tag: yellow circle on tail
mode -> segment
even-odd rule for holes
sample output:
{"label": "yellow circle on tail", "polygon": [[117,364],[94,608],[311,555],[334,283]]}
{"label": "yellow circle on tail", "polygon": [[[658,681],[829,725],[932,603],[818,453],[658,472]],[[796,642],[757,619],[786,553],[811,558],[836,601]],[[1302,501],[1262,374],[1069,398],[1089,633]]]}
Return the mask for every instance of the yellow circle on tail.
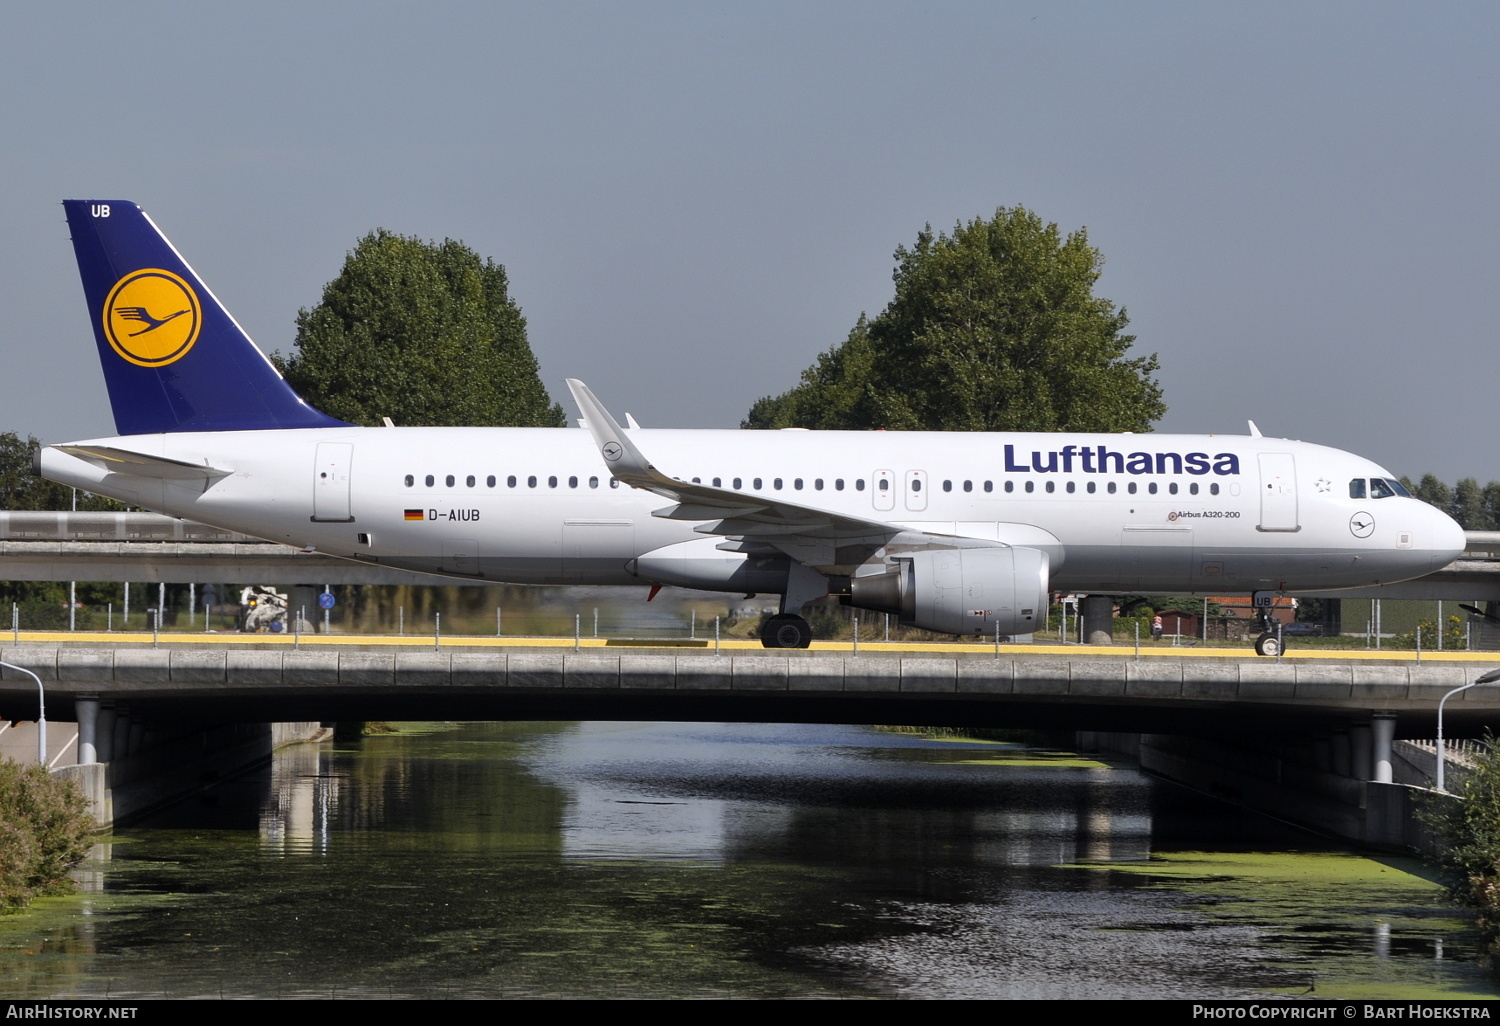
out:
{"label": "yellow circle on tail", "polygon": [[112,289],[104,305],[103,326],[105,335],[114,350],[125,360],[142,367],[159,367],[171,364],[186,354],[197,340],[201,326],[201,306],[194,290],[185,280],[170,271],[150,268],[135,271],[122,278]]}

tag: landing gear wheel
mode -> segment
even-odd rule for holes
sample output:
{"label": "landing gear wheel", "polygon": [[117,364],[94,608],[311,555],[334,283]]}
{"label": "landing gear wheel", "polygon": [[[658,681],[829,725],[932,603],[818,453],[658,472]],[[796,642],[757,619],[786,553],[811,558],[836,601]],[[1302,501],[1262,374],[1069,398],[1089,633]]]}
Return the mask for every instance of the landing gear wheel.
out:
{"label": "landing gear wheel", "polygon": [[1279,656],[1282,651],[1282,642],[1276,633],[1267,632],[1259,635],[1255,643],[1255,650],[1258,655],[1274,657]]}
{"label": "landing gear wheel", "polygon": [[768,619],[761,628],[760,635],[762,644],[764,648],[798,649],[808,648],[812,639],[812,632],[810,626],[802,617],[791,614],[777,614]]}

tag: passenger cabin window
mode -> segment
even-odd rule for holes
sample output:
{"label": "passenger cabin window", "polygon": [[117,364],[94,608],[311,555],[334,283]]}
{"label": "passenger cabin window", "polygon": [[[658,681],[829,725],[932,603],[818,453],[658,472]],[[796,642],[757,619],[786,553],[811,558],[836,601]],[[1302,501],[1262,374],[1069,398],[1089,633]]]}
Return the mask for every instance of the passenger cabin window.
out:
{"label": "passenger cabin window", "polygon": [[992,481],[986,480],[984,483],[983,490],[987,493],[993,492],[993,485]]}
{"label": "passenger cabin window", "polygon": [[406,487],[413,487],[415,479],[413,475],[409,474],[405,475],[404,482]]}
{"label": "passenger cabin window", "polygon": [[1088,481],[1086,485],[1086,489],[1089,494],[1092,494],[1096,492],[1096,483],[1092,481]]}
{"label": "passenger cabin window", "polygon": [[1195,495],[1199,494],[1199,486],[1197,482],[1192,482],[1189,486],[1189,490],[1190,494]]}
{"label": "passenger cabin window", "polygon": [[889,490],[890,482],[886,479],[881,479],[879,482],[879,489],[881,492],[885,492]]}
{"label": "passenger cabin window", "polygon": [[1220,491],[1220,487],[1218,483],[1210,483],[1209,490],[1211,495],[1218,495]]}
{"label": "passenger cabin window", "polygon": [[920,479],[913,479],[911,482],[911,492],[920,492],[922,483]]}
{"label": "passenger cabin window", "polygon": [[803,479],[799,478],[795,478],[793,484],[794,489],[799,490],[803,490]]}
{"label": "passenger cabin window", "polygon": [[514,488],[517,486],[517,478],[513,475],[509,475],[507,478],[507,487]]}
{"label": "passenger cabin window", "polygon": [[1132,481],[1128,483],[1127,488],[1129,494],[1137,494],[1137,483]]}
{"label": "passenger cabin window", "polygon": [[952,484],[951,480],[947,480],[945,479],[943,483],[943,490],[946,492],[952,492]]}
{"label": "passenger cabin window", "polygon": [[537,477],[533,475],[527,477],[527,481],[528,487],[533,488],[537,487]]}
{"label": "passenger cabin window", "polygon": [[435,483],[435,479],[433,475],[430,474],[425,476],[425,483],[428,488],[433,487]]}
{"label": "passenger cabin window", "polygon": [[843,491],[845,486],[844,479],[839,478],[835,480],[834,486],[836,490]]}
{"label": "passenger cabin window", "polygon": [[1117,483],[1112,481],[1107,483],[1107,492],[1110,494],[1115,494],[1117,490]]}
{"label": "passenger cabin window", "polygon": [[781,490],[783,486],[783,481],[780,477],[773,479],[773,486],[775,490]]}
{"label": "passenger cabin window", "polygon": [[754,490],[760,490],[762,487],[762,479],[757,477],[752,480],[752,486]]}
{"label": "passenger cabin window", "polygon": [[558,478],[555,476],[549,476],[548,481],[548,486],[552,488],[557,488]]}
{"label": "passenger cabin window", "polygon": [[1070,480],[1066,484],[1066,491],[1071,494],[1076,491],[1076,486],[1075,482]]}
{"label": "passenger cabin window", "polygon": [[1004,483],[1004,490],[1008,493],[1013,492],[1014,488],[1014,482],[1009,480]]}
{"label": "passenger cabin window", "polygon": [[489,475],[486,480],[487,487],[492,489],[496,487],[497,481],[496,477],[493,475]]}
{"label": "passenger cabin window", "polygon": [[619,488],[619,482],[617,478],[611,477],[609,481],[609,486],[612,488]]}
{"label": "passenger cabin window", "polygon": [[466,478],[466,486],[472,488],[476,486],[476,477],[473,475],[468,475]]}
{"label": "passenger cabin window", "polygon": [[865,482],[863,478],[855,480],[855,491],[863,491],[865,488]]}
{"label": "passenger cabin window", "polygon": [[575,476],[570,476],[568,480],[568,484],[570,488],[578,488],[578,478]]}
{"label": "passenger cabin window", "polygon": [[1034,491],[1034,482],[1030,480],[1025,482],[1025,491],[1029,493]]}
{"label": "passenger cabin window", "polygon": [[1366,481],[1362,478],[1354,478],[1349,483],[1349,497],[1353,499],[1362,499],[1366,498]]}
{"label": "passenger cabin window", "polygon": [[722,487],[721,478],[715,476],[712,480],[712,486],[716,488]]}
{"label": "passenger cabin window", "polygon": [[824,490],[824,483],[823,479],[819,478],[814,480],[814,490]]}
{"label": "passenger cabin window", "polygon": [[455,484],[455,475],[446,475],[445,482],[448,487],[453,487]]}
{"label": "passenger cabin window", "polygon": [[1055,482],[1048,480],[1045,484],[1045,488],[1046,492],[1051,493],[1055,492]]}
{"label": "passenger cabin window", "polygon": [[742,488],[742,479],[737,477],[732,480],[732,485],[733,489],[738,490]]}
{"label": "passenger cabin window", "polygon": [[1150,482],[1148,485],[1148,492],[1151,494],[1156,494],[1158,490],[1158,485],[1154,482]]}

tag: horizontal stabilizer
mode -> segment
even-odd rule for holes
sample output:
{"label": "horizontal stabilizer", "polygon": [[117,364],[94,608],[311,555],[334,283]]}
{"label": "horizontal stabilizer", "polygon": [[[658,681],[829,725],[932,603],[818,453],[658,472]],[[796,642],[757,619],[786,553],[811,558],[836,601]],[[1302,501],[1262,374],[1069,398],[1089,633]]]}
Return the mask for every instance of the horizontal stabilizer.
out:
{"label": "horizontal stabilizer", "polygon": [[231,475],[233,471],[135,452],[103,445],[58,445],[53,448],[86,461],[109,472],[172,480],[195,480],[216,479]]}

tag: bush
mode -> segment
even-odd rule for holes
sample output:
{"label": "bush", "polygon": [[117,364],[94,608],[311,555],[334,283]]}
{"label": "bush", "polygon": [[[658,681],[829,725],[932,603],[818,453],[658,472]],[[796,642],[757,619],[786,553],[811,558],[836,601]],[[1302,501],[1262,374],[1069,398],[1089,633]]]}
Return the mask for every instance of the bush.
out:
{"label": "bush", "polygon": [[73,782],[55,777],[39,766],[23,766],[8,759],[0,762],[0,910],[13,911],[27,904],[35,896],[71,893],[73,886],[67,872],[84,858],[91,844],[95,825],[85,797]]}

